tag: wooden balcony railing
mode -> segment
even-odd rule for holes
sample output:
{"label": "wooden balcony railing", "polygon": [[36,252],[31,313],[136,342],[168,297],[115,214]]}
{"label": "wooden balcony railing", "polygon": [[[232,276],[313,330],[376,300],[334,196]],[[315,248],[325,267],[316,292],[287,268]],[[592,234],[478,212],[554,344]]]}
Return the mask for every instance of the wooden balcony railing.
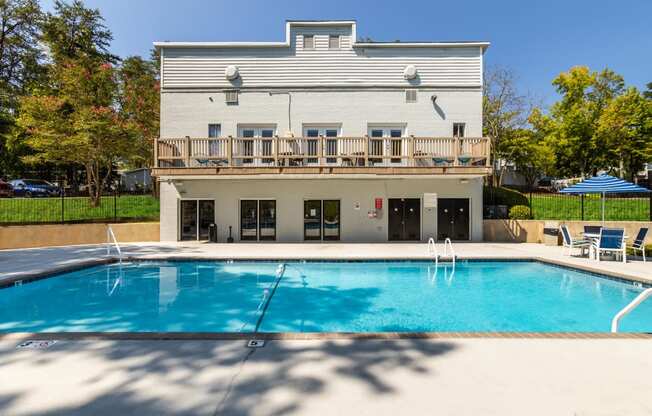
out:
{"label": "wooden balcony railing", "polygon": [[156,140],[155,153],[157,168],[246,167],[444,167],[491,167],[489,138],[425,137],[326,137],[263,137],[255,138],[233,137],[207,138],[160,138]]}

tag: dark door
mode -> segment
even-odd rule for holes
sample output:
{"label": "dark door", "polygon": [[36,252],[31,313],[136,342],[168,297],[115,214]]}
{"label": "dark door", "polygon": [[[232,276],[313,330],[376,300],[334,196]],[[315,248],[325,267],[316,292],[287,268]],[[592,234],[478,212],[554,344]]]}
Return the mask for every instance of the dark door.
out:
{"label": "dark door", "polygon": [[257,241],[258,234],[257,236],[258,227],[258,200],[241,200],[240,239],[244,241],[249,240]]}
{"label": "dark door", "polygon": [[197,240],[197,200],[182,200],[180,203],[180,225],[181,229],[180,236],[180,240]]}
{"label": "dark door", "polygon": [[469,240],[469,228],[470,224],[469,207],[469,199],[463,198],[444,198],[438,200],[438,239],[443,240],[449,238],[452,240]]}
{"label": "dark door", "polygon": [[388,204],[389,211],[388,216],[388,239],[391,241],[401,241],[420,240],[420,208],[421,204],[420,199],[410,198],[404,198],[402,199],[389,199]]}
{"label": "dark door", "polygon": [[259,240],[275,240],[276,234],[276,200],[259,200],[259,213],[260,218],[259,223]]}
{"label": "dark door", "polygon": [[321,240],[321,200],[304,200],[304,240]]}
{"label": "dark door", "polygon": [[209,240],[209,226],[215,222],[214,200],[198,200],[199,210],[199,227],[198,240]]}

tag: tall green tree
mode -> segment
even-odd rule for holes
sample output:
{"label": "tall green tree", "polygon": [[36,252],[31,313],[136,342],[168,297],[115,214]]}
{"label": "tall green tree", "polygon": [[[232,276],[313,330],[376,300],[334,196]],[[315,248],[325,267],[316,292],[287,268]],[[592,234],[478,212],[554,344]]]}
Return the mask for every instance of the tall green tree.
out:
{"label": "tall green tree", "polygon": [[562,98],[550,108],[549,115],[545,115],[539,110],[533,112],[529,119],[534,128],[543,135],[555,154],[556,169],[561,176],[583,176],[593,174],[608,164],[608,154],[597,138],[598,123],[601,116],[612,100],[621,95],[625,89],[623,77],[608,69],[599,72],[591,72],[587,67],[577,66],[553,79],[553,84]]}
{"label": "tall green tree", "polygon": [[500,166],[495,170],[491,179],[494,186],[500,186],[506,167],[506,163],[509,159],[508,150],[505,145],[513,136],[514,132],[526,127],[527,117],[530,101],[528,97],[518,91],[516,85],[516,76],[511,70],[504,68],[489,68],[484,75],[483,98],[483,134],[492,138],[491,159]]}
{"label": "tall green tree", "polygon": [[647,99],[652,100],[652,82],[650,82],[646,84],[646,88],[648,88],[643,92],[643,96]]}
{"label": "tall green tree", "polygon": [[152,166],[153,160],[153,149],[155,138],[159,137],[160,87],[156,62],[135,56],[124,59],[118,73],[120,84],[120,92],[119,101],[121,115],[133,133],[134,140],[133,145],[133,151],[127,161],[132,167]]}
{"label": "tall green tree", "polygon": [[635,181],[635,175],[642,169],[643,164],[652,160],[652,101],[645,99],[636,88],[631,87],[623,94],[612,100],[601,115],[598,124],[598,141],[601,147],[606,150],[606,159],[610,162],[608,167],[618,170],[621,176]]}
{"label": "tall green tree", "polygon": [[128,156],[132,141],[130,132],[116,107],[118,90],[117,72],[110,63],[91,58],[66,61],[55,67],[52,72],[55,95],[45,94],[24,97],[21,101],[21,113],[17,123],[29,133],[26,142],[36,153],[25,158],[29,162],[54,161],[64,163],[79,163],[84,166],[90,199],[93,206],[99,203],[102,191],[106,188],[114,165]]}
{"label": "tall green tree", "polygon": [[11,149],[12,139],[15,129],[15,119],[17,112],[19,97],[25,94],[27,90],[43,79],[45,72],[41,64],[43,54],[38,42],[43,14],[37,0],[0,0],[0,177],[18,172],[23,168],[17,155],[20,149]]}
{"label": "tall green tree", "polygon": [[47,43],[51,57],[56,62],[60,62],[75,59],[95,59],[115,63],[120,59],[108,50],[113,39],[111,31],[105,26],[103,17],[98,9],[87,8],[81,0],[73,0],[71,4],[61,0],[54,0],[54,13],[48,13],[43,24],[43,40]]}

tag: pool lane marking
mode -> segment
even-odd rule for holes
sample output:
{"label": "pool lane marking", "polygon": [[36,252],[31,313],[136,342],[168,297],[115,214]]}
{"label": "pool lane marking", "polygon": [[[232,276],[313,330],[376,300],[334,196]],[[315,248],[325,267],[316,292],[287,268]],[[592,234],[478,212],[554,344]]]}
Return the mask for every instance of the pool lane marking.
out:
{"label": "pool lane marking", "polygon": [[272,288],[267,297],[261,313],[257,321],[256,325],[254,329],[254,334],[257,333],[267,310],[270,302],[281,280],[284,275],[286,268],[285,263],[280,263],[277,269],[276,275],[276,279]]}

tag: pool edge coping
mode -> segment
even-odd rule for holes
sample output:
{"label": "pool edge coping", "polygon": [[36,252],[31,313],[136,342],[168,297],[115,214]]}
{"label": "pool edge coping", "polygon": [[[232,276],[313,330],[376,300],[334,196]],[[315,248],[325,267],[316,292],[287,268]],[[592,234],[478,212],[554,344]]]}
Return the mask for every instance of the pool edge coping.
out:
{"label": "pool edge coping", "polygon": [[8,341],[21,342],[28,340],[87,341],[247,341],[253,339],[269,341],[337,340],[390,340],[413,339],[566,339],[570,340],[621,339],[629,339],[652,340],[652,333],[619,333],[597,332],[480,332],[381,332],[359,333],[338,332],[306,333],[285,332],[279,333],[263,333],[185,332],[82,332],[0,333],[0,341]]}

